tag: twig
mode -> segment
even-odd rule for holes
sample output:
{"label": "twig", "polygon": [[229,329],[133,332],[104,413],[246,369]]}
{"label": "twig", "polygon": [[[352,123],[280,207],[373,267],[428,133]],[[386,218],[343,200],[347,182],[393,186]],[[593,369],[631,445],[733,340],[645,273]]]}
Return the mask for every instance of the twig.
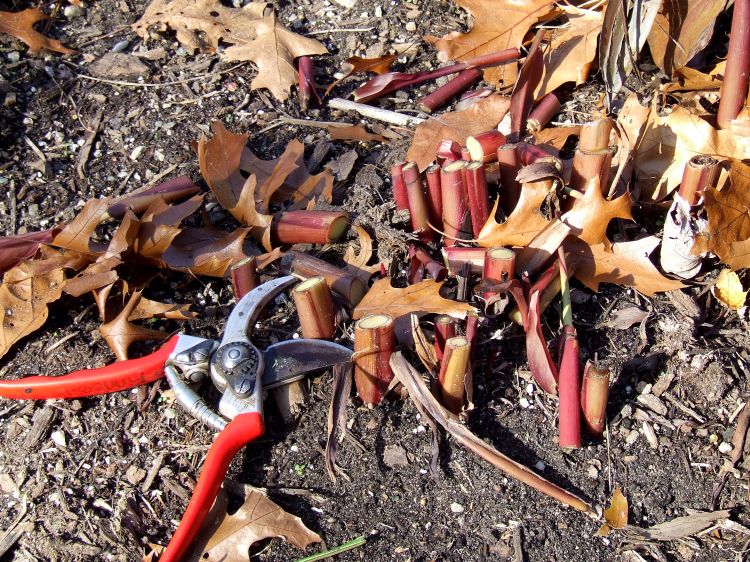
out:
{"label": "twig", "polygon": [[50,354],[54,350],[72,338],[80,333],[76,330],[71,333],[65,336],[49,346],[47,348],[45,351],[45,354]]}
{"label": "twig", "polygon": [[79,179],[85,179],[85,168],[95,139],[97,135],[102,121],[104,109],[103,107],[99,107],[94,117],[91,125],[84,135],[85,140],[79,152],[78,160],[76,165],[76,169]]}
{"label": "twig", "polygon": [[8,196],[9,196],[9,234],[14,236],[17,232],[17,197],[15,185],[15,180],[10,181]]}
{"label": "twig", "polygon": [[522,542],[522,530],[520,524],[517,524],[512,527],[513,534],[514,562],[524,562],[525,559]]}
{"label": "twig", "polygon": [[329,108],[337,109],[347,111],[354,111],[365,117],[404,127],[413,125],[417,125],[425,121],[423,118],[409,116],[396,112],[339,98],[334,98],[328,101]]}
{"label": "twig", "polygon": [[302,559],[300,559],[296,562],[314,562],[326,559],[364,545],[366,544],[366,539],[364,535],[361,535],[352,540],[332,549],[308,556]]}
{"label": "twig", "polygon": [[200,74],[189,78],[161,83],[142,82],[144,83],[111,80],[78,73],[74,73],[78,78],[115,85],[133,87],[167,87],[196,81],[214,75],[222,75],[234,71],[247,63],[243,62],[227,69],[219,71]]}

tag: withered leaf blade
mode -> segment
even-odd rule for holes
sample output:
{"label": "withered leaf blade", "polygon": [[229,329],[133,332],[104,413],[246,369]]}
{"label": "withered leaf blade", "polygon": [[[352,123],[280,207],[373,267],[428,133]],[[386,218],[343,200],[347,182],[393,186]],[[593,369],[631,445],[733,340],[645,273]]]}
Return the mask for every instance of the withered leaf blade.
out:
{"label": "withered leaf blade", "polygon": [[450,300],[443,297],[439,294],[442,284],[431,280],[426,280],[419,283],[402,288],[392,287],[390,278],[384,278],[376,281],[353,311],[353,319],[357,320],[369,314],[386,313],[397,319],[413,313],[422,314],[435,313],[448,314],[457,318],[463,318],[469,312],[476,312],[475,308],[467,303]]}
{"label": "withered leaf blade", "polygon": [[[456,0],[456,4],[468,11],[473,16],[474,24],[469,33],[452,32],[441,38],[430,36],[424,38],[439,50],[439,59],[444,60],[453,60],[464,61],[470,58],[520,46],[528,30],[536,23],[548,17],[556,11],[555,4],[552,0],[530,0],[522,2],[515,0]],[[484,79],[488,82],[508,87],[515,82],[517,74],[517,65],[510,64],[484,70]]]}
{"label": "withered leaf blade", "polygon": [[65,282],[65,275],[62,268],[53,269],[47,273],[35,275],[30,271],[29,262],[24,262],[5,273],[0,289],[0,314],[2,314],[2,325],[0,331],[0,357],[6,354],[13,344],[22,338],[36,330],[44,324],[48,316],[48,305],[60,298]]}
{"label": "withered leaf blade", "polygon": [[349,66],[348,70],[343,70],[347,73],[343,77],[333,82],[326,90],[325,94],[326,96],[340,83],[353,75],[366,72],[372,72],[379,75],[389,72],[391,66],[398,56],[397,54],[392,54],[374,58],[364,58],[357,56],[350,57],[346,62]]}
{"label": "withered leaf blade", "polygon": [[263,2],[251,2],[240,9],[226,7],[216,0],[153,0],[142,16],[131,28],[144,39],[149,39],[149,27],[163,28],[170,27],[176,31],[178,41],[190,50],[215,53],[221,41],[230,44],[222,54],[228,61],[252,61],[258,66],[258,74],[251,83],[251,89],[268,88],[277,100],[283,101],[288,98],[290,89],[296,82],[297,74],[294,62],[296,58],[306,55],[316,55],[328,53],[322,43],[292,32],[279,23],[274,12],[265,13],[267,4]]}
{"label": "withered leaf blade", "polygon": [[569,266],[575,267],[575,277],[596,293],[600,283],[605,282],[632,287],[651,297],[656,293],[679,289],[685,287],[681,282],[664,277],[651,261],[650,256],[659,243],[659,239],[654,236],[650,236],[637,240],[613,244],[609,252],[602,243],[591,246],[580,240],[568,239],[564,245]]}
{"label": "withered leaf blade", "polygon": [[724,521],[728,521],[731,515],[729,509],[710,512],[699,512],[677,518],[646,528],[628,525],[623,530],[626,536],[637,540],[652,541],[670,541],[682,539],[699,533]]}
{"label": "withered leaf blade", "polygon": [[729,269],[722,269],[716,280],[715,284],[713,288],[713,293],[720,302],[729,308],[734,310],[738,310],[743,307],[747,298],[748,291],[744,290],[739,277],[735,272]]}
{"label": "withered leaf blade", "polygon": [[0,33],[7,33],[21,40],[28,46],[31,53],[37,55],[43,49],[64,54],[73,54],[77,51],[65,47],[60,41],[49,38],[34,30],[33,26],[38,22],[48,19],[48,16],[42,12],[37,8],[28,8],[20,12],[8,12],[0,11]]}
{"label": "withered leaf blade", "polygon": [[648,317],[650,313],[634,306],[617,310],[608,321],[604,323],[605,326],[616,329],[622,330],[626,330],[635,324],[639,324]]}
{"label": "withered leaf blade", "polygon": [[440,145],[445,140],[454,140],[461,146],[465,141],[467,136],[494,129],[502,119],[508,111],[510,103],[509,98],[495,94],[481,100],[466,110],[444,113],[437,117],[432,117],[417,126],[413,141],[407,153],[406,160],[416,162],[421,172],[433,161]]}
{"label": "withered leaf blade", "polygon": [[138,291],[131,294],[127,303],[120,313],[112,320],[100,326],[99,331],[119,361],[128,360],[128,350],[131,344],[137,341],[154,340],[161,340],[165,338],[166,334],[157,330],[149,329],[133,323],[129,320],[141,298],[141,293]]}
{"label": "withered leaf blade", "polygon": [[352,362],[344,364],[336,364],[333,368],[332,396],[328,411],[327,422],[327,438],[325,452],[325,464],[330,479],[335,483],[337,473],[342,471],[336,464],[336,455],[339,440],[336,435],[343,435],[346,430],[346,408],[351,391],[353,378],[352,373]]}
{"label": "withered leaf blade", "polygon": [[[526,246],[542,230],[551,222],[541,213],[541,207],[546,198],[551,195],[552,183],[544,180],[531,183],[523,183],[519,200],[514,209],[503,223],[498,223],[495,219],[496,208],[492,212],[489,219],[481,229],[477,242],[481,247],[510,246]],[[496,201],[495,207],[500,203]]]}
{"label": "withered leaf blade", "polygon": [[628,503],[627,499],[622,493],[619,487],[614,491],[610,505],[604,512],[606,523],[595,533],[599,536],[607,535],[611,529],[622,529],[628,524]]}
{"label": "withered leaf blade", "polygon": [[711,38],[718,15],[728,8],[729,2],[725,0],[663,0],[648,38],[649,46],[654,63],[670,77],[675,71],[683,67],[697,54],[705,48]]}
{"label": "withered leaf blade", "polygon": [[185,271],[187,270],[196,275],[204,275],[218,277],[224,277],[231,266],[248,257],[244,250],[245,240],[251,230],[244,228],[238,228],[231,232],[216,231],[209,229],[188,228],[181,232],[162,256],[164,263],[172,269]]}
{"label": "withered leaf blade", "polygon": [[255,543],[266,538],[283,538],[300,549],[306,548],[309,544],[321,542],[321,538],[305,526],[301,519],[286,512],[258,490],[250,489],[246,494],[243,505],[232,515],[226,513],[226,499],[218,498],[197,540],[204,545],[201,552],[193,553],[189,560],[212,562],[220,562],[247,560],[249,556],[248,550]]}
{"label": "withered leaf blade", "polygon": [[105,218],[107,210],[111,204],[111,199],[105,198],[101,199],[89,199],[73,221],[66,225],[63,229],[52,241],[52,245],[86,254],[94,254],[101,253],[104,249],[104,245],[92,241],[91,238],[100,222]]}

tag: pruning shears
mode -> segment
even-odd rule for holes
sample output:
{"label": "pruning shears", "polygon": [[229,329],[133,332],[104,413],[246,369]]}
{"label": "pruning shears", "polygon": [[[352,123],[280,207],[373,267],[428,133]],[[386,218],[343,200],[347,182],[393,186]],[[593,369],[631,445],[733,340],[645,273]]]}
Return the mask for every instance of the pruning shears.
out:
{"label": "pruning shears", "polygon": [[[261,351],[251,341],[248,333],[254,325],[262,308],[282,291],[298,281],[294,276],[286,276],[262,284],[244,296],[230,313],[220,342],[183,334],[174,335],[159,350],[145,357],[115,363],[102,368],[78,371],[57,377],[33,376],[11,381],[0,381],[0,397],[19,399],[75,398],[121,391],[166,377],[179,403],[195,417],[219,432],[210,448],[189,504],[168,546],[160,558],[161,562],[181,561],[189,549],[214,501],[233,457],[247,444],[261,436],[265,430],[263,414],[263,391],[301,379],[311,372],[351,360],[351,352],[348,348],[326,340],[295,339],[278,342]],[[197,393],[190,384],[200,382],[209,377],[222,394],[216,412]]]}

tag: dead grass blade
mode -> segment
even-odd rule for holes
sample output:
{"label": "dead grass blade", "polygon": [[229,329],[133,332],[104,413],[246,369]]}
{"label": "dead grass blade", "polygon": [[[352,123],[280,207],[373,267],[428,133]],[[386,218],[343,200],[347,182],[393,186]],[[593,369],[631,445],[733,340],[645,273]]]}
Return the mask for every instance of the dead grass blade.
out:
{"label": "dead grass blade", "polygon": [[351,391],[353,378],[352,373],[353,365],[350,361],[344,364],[338,364],[333,367],[333,379],[331,403],[328,410],[327,427],[327,439],[325,451],[325,462],[327,471],[330,478],[335,484],[337,472],[348,479],[346,475],[336,464],[336,454],[340,439],[337,439],[337,434],[343,438],[346,428],[346,408]]}

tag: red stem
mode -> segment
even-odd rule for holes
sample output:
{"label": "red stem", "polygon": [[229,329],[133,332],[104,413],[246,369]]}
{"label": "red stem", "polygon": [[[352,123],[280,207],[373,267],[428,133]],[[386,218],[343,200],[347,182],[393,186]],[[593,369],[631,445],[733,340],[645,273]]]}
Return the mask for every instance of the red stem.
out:
{"label": "red stem", "polygon": [[725,127],[737,116],[744,106],[748,92],[748,79],[750,72],[750,0],[735,0],[724,78],[720,91],[720,99],[717,120],[721,127]]}
{"label": "red stem", "polygon": [[465,238],[462,228],[462,224],[467,211],[464,195],[465,191],[463,172],[466,162],[460,161],[449,164],[441,169],[441,189],[443,208],[443,230],[446,235],[444,246],[455,246],[457,238]]}
{"label": "red stem", "polygon": [[442,223],[442,198],[440,173],[441,169],[439,164],[432,164],[426,169],[425,173],[427,185],[428,199],[428,203],[430,214],[430,221],[433,226],[440,227]]}
{"label": "red stem", "polygon": [[473,84],[481,78],[482,72],[477,69],[468,69],[461,72],[454,78],[428,95],[422,98],[418,103],[418,107],[423,111],[427,113],[431,113],[449,103],[451,99],[468,89]]}
{"label": "red stem", "polygon": [[516,179],[520,166],[520,162],[516,148],[516,144],[504,144],[497,149],[497,154],[498,166],[502,187],[500,201],[504,211],[508,214],[512,212],[516,205],[520,196],[521,186]]}
{"label": "red stem", "polygon": [[560,110],[562,105],[557,95],[553,92],[548,92],[539,102],[529,115],[527,122],[527,127],[530,132],[536,132],[542,130]]}
{"label": "red stem", "polygon": [[438,360],[442,360],[444,355],[445,342],[456,335],[456,320],[452,317],[448,315],[440,315],[435,318],[434,328],[434,337],[435,349]]}
{"label": "red stem", "polygon": [[466,167],[466,183],[474,237],[478,238],[481,230],[487,221],[490,214],[488,189],[484,166],[483,162],[472,161]]}
{"label": "red stem", "polygon": [[484,163],[494,162],[498,158],[497,149],[506,143],[506,139],[504,135],[496,130],[492,130],[473,136],[468,136],[466,142],[471,160],[475,160]]}
{"label": "red stem", "polygon": [[562,349],[561,360],[558,378],[559,406],[559,447],[564,448],[580,448],[582,444],[581,429],[580,383],[579,372],[579,347],[576,335],[576,329],[572,326],[564,326],[562,336]]}
{"label": "red stem", "polygon": [[314,70],[311,56],[303,56],[298,59],[298,95],[301,111],[306,112],[312,99],[316,105],[320,105],[321,100],[317,93],[314,78]]}
{"label": "red stem", "polygon": [[426,242],[432,241],[435,235],[435,231],[429,227],[429,210],[420,174],[417,166],[414,162],[409,162],[402,168],[402,174],[406,187],[412,230],[419,235],[420,239]]}
{"label": "red stem", "polygon": [[514,61],[520,59],[520,51],[516,48],[511,48],[502,51],[481,56],[459,63],[431,71],[419,72],[414,74],[393,72],[380,75],[373,78],[355,90],[354,95],[354,100],[363,103],[376,99],[386,94],[413,86],[448,75],[456,73],[473,68],[483,68]]}
{"label": "red stem", "polygon": [[392,191],[397,210],[408,210],[409,207],[406,186],[402,173],[405,163],[399,163],[391,166]]}

